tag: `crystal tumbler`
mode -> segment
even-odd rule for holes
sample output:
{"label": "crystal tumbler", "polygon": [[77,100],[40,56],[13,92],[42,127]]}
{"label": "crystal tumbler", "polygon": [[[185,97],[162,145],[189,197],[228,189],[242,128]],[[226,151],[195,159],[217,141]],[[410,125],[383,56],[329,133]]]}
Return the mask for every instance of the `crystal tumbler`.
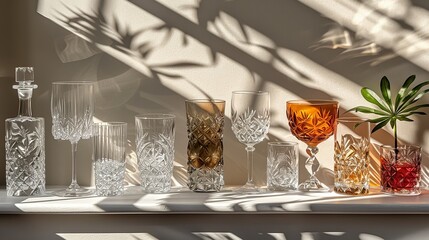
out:
{"label": "crystal tumbler", "polygon": [[188,171],[189,177],[188,186],[190,190],[204,192],[220,191],[224,185],[223,172],[223,134],[224,120],[225,100],[197,99],[199,100],[189,100],[185,101],[186,109],[188,132],[188,145],[187,149],[188,161]]}
{"label": "crystal tumbler", "polygon": [[342,193],[354,195],[369,193],[370,181],[369,168],[370,162],[369,158],[370,138],[370,127],[368,122],[365,122],[365,119],[351,117],[349,118],[339,118],[337,121],[337,127],[335,132],[334,155],[334,191],[338,193]]}
{"label": "crystal tumbler", "polygon": [[398,148],[382,145],[380,149],[381,177],[381,191],[384,192],[396,195],[419,195],[420,193],[421,163],[422,159],[421,147],[417,146],[407,145],[399,146]]}
{"label": "crystal tumbler", "polygon": [[125,166],[125,161],[127,138],[127,123],[119,122],[107,122],[105,123],[96,123],[93,127],[93,158],[95,174],[96,195],[101,196],[109,196],[122,195],[124,188]]}
{"label": "crystal tumbler", "polygon": [[298,184],[298,160],[299,156],[298,151],[298,143],[294,142],[269,142],[268,145],[267,168],[267,186],[268,190],[275,191],[292,191],[297,190]]}
{"label": "crystal tumbler", "polygon": [[141,179],[141,186],[144,192],[151,193],[162,193],[170,191],[174,157],[175,121],[175,115],[169,114],[144,114],[135,117],[137,132],[136,142],[138,162]]}

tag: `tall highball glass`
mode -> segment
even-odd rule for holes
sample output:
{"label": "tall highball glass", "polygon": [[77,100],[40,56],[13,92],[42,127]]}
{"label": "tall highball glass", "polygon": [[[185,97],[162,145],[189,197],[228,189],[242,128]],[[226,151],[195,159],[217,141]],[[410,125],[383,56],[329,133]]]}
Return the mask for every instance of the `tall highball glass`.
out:
{"label": "tall highball glass", "polygon": [[189,181],[188,185],[190,190],[198,192],[207,192],[220,191],[224,185],[223,172],[223,135],[225,100],[201,99],[194,100],[186,100],[186,109],[188,132],[188,145],[187,149],[188,161],[187,163],[188,167]]}
{"label": "tall highball glass", "polygon": [[318,150],[318,144],[324,141],[334,134],[337,122],[339,104],[337,101],[327,100],[295,100],[286,102],[286,108],[287,116],[291,132],[298,139],[308,145],[306,152],[309,156],[305,163],[305,167],[310,175],[309,179],[299,185],[299,190],[304,191],[329,191],[328,187],[319,181],[316,174],[320,166],[319,162],[316,157]]}
{"label": "tall highball glass", "polygon": [[69,81],[65,82],[56,82],[52,83],[51,107],[52,123],[52,133],[55,140],[67,140],[71,142],[72,174],[72,178],[70,186],[64,190],[53,193],[58,196],[71,197],[75,197],[87,195],[91,193],[88,189],[82,188],[78,185],[76,177],[76,158],[77,144],[80,139],[87,139],[91,137],[93,120],[94,105],[93,86],[93,82],[77,81]]}
{"label": "tall highball glass", "polygon": [[248,177],[245,185],[238,189],[239,192],[253,192],[257,191],[253,178],[253,153],[255,149],[254,146],[262,141],[266,136],[268,132],[270,124],[270,96],[268,92],[260,91],[234,91],[232,94],[231,110],[232,118],[232,129],[238,141],[246,146],[245,148],[247,152],[247,163]]}

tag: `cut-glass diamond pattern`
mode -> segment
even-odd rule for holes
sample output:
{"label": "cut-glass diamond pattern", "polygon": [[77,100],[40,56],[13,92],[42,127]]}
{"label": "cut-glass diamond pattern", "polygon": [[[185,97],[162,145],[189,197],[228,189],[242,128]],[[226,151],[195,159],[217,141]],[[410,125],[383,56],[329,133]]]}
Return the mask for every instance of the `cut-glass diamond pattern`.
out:
{"label": "cut-glass diamond pattern", "polygon": [[224,186],[223,173],[223,145],[222,141],[224,120],[223,115],[212,115],[205,113],[195,116],[188,115],[188,158],[189,188],[194,191],[218,191]]}
{"label": "cut-glass diamond pattern", "polygon": [[157,137],[155,136],[150,139],[158,139],[154,141],[146,141],[144,135],[137,140],[137,144],[139,163],[139,167],[141,174],[141,185],[144,190],[148,192],[166,192],[170,190],[171,182],[171,174],[173,166],[174,148],[174,142],[172,138],[160,133]]}
{"label": "cut-glass diamond pattern", "polygon": [[21,121],[6,120],[7,130],[5,141],[6,159],[6,180],[7,196],[21,196],[40,195],[45,192],[45,160],[44,137],[44,121],[40,118],[27,117],[20,120]]}
{"label": "cut-glass diamond pattern", "polygon": [[350,194],[358,194],[367,193],[369,190],[369,140],[366,138],[357,138],[349,134],[345,134],[340,137],[340,140],[335,142],[334,149],[334,155],[335,163],[334,167],[335,181],[335,191]]}

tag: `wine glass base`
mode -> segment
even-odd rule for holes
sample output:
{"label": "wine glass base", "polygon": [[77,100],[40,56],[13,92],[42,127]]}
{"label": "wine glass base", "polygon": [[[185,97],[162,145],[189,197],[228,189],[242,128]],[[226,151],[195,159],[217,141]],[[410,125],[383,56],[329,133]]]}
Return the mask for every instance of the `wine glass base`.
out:
{"label": "wine glass base", "polygon": [[256,186],[255,184],[250,183],[246,183],[246,184],[236,189],[235,191],[239,193],[258,193],[259,191],[259,190]]}
{"label": "wine glass base", "polygon": [[330,190],[331,189],[324,184],[319,181],[314,181],[308,180],[302,183],[298,186],[298,190],[304,192],[329,192]]}
{"label": "wine glass base", "polygon": [[56,191],[52,193],[54,196],[65,197],[79,197],[88,196],[93,194],[93,191],[89,189],[83,188],[67,188],[67,189]]}

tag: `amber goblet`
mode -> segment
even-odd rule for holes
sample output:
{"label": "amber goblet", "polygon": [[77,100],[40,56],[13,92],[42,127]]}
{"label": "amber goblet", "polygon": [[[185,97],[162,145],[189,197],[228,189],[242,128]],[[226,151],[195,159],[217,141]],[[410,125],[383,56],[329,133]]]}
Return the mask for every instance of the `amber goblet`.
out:
{"label": "amber goblet", "polygon": [[319,181],[319,179],[315,176],[321,165],[315,155],[318,153],[318,144],[324,141],[334,134],[338,113],[339,104],[337,101],[327,100],[294,100],[286,102],[286,111],[291,133],[298,139],[307,144],[307,149],[306,151],[309,156],[305,163],[305,167],[310,175],[309,179],[308,179],[299,185],[299,190],[304,191],[329,191],[328,187]]}

